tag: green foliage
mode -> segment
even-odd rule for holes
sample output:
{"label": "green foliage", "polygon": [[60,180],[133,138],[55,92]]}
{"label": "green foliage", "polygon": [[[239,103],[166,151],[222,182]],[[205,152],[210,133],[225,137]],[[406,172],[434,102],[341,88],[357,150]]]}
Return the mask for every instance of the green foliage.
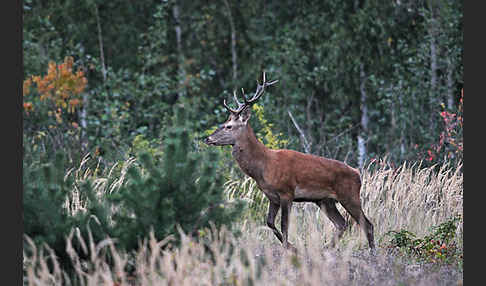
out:
{"label": "green foliage", "polygon": [[[451,100],[447,111],[451,113],[458,104],[463,83],[462,46],[462,5],[461,1],[437,2],[417,1],[384,3],[375,0],[362,2],[320,1],[271,1],[263,3],[256,1],[228,2],[229,6],[202,2],[140,0],[135,3],[120,1],[105,3],[89,1],[81,4],[71,1],[24,2],[24,51],[26,78],[42,71],[50,60],[58,61],[65,56],[73,56],[76,62],[85,69],[89,84],[86,92],[89,99],[84,110],[86,118],[82,139],[86,151],[96,146],[121,154],[129,147],[135,136],[142,134],[149,140],[158,137],[172,115],[175,104],[183,104],[191,109],[188,119],[198,122],[197,133],[220,121],[224,111],[220,103],[235,87],[249,89],[264,69],[271,78],[280,80],[261,100],[260,105],[265,107],[265,119],[272,124],[272,134],[259,128],[263,140],[275,145],[268,136],[284,133],[287,147],[300,150],[299,135],[287,116],[287,110],[291,111],[312,147],[311,152],[355,164],[357,159],[356,144],[358,134],[366,140],[367,159],[386,154],[395,162],[423,159],[431,145],[436,143],[445,127],[440,120],[441,104]],[[234,22],[236,60],[234,63],[230,44],[231,32],[229,28],[230,14]],[[360,118],[366,105],[368,112],[368,131],[360,129]],[[46,118],[29,119],[24,122],[27,131]],[[175,30],[179,26],[181,30],[181,43],[178,47]],[[367,100],[360,103],[361,88],[366,91]],[[178,20],[173,16],[175,5],[180,9]],[[100,35],[103,44],[104,62],[101,58]],[[102,63],[107,71],[104,78]]]}
{"label": "green foliage", "polygon": [[445,263],[449,264],[454,263],[461,263],[462,259],[462,255],[456,241],[456,235],[457,223],[462,221],[460,216],[456,216],[431,229],[432,233],[422,238],[416,238],[415,234],[403,229],[399,231],[389,231],[384,235],[391,237],[388,243],[388,248],[396,249],[405,254],[413,257],[422,262]]}
{"label": "green foliage", "polygon": [[406,247],[412,244],[413,239],[415,238],[415,234],[406,230],[403,229],[399,231],[389,231],[386,235],[392,236],[392,237],[389,242],[389,243],[395,247]]}
{"label": "green foliage", "polygon": [[[202,230],[212,225],[217,228],[230,224],[239,218],[243,209],[243,202],[239,200],[227,201],[223,195],[224,177],[216,174],[219,160],[216,150],[204,152],[196,152],[191,144],[190,134],[191,130],[190,124],[184,124],[185,115],[181,110],[174,119],[174,126],[167,128],[164,134],[164,153],[160,152],[156,147],[141,136],[136,137],[132,145],[140,164],[130,164],[125,176],[123,169],[110,168],[108,177],[99,176],[99,171],[80,168],[77,172],[67,168],[71,165],[66,158],[59,153],[53,159],[43,155],[39,149],[35,152],[29,149],[24,164],[24,233],[34,240],[35,245],[48,245],[59,258],[62,266],[69,273],[72,269],[66,249],[66,238],[70,232],[79,229],[81,237],[88,237],[87,230],[91,228],[94,244],[109,236],[117,239],[117,247],[129,251],[138,249],[140,243],[153,230],[156,238],[160,240],[170,235],[178,236],[178,227],[187,234],[197,237],[203,234]],[[74,240],[74,247],[79,250],[81,246],[79,241]]]}
{"label": "green foliage", "polygon": [[[109,230],[108,223],[108,208],[99,201],[93,188],[89,181],[76,184],[72,176],[63,174],[67,168],[67,160],[61,153],[57,153],[53,163],[34,162],[28,165],[24,161],[23,174],[23,212],[24,234],[28,236],[38,245],[46,244],[54,250],[65,268],[69,268],[69,259],[65,251],[66,247],[66,238],[73,228],[79,228],[82,235],[87,235],[87,227],[94,216],[98,223],[95,228],[91,223],[92,234],[95,241],[99,241],[105,237]],[[73,197],[76,191],[83,198],[84,208],[80,208],[73,205],[75,201]]]}
{"label": "green foliage", "polygon": [[128,250],[135,249],[140,241],[153,230],[156,238],[160,240],[171,234],[178,235],[177,227],[181,228],[184,232],[190,235],[197,235],[199,230],[209,226],[210,221],[217,227],[231,222],[237,219],[242,209],[242,203],[237,201],[228,202],[223,199],[223,177],[215,175],[218,164],[218,158],[217,153],[210,150],[204,153],[194,152],[191,148],[188,124],[183,124],[185,115],[181,111],[177,117],[177,125],[167,129],[162,166],[157,166],[152,157],[147,153],[140,154],[141,168],[133,167],[129,169],[127,183],[117,191],[113,193],[110,200],[120,209],[112,216],[115,223],[114,234],[119,240],[121,245]]}
{"label": "green foliage", "polygon": [[162,150],[160,148],[160,144],[157,142],[151,142],[145,138],[144,134],[140,134],[135,136],[132,142],[131,147],[131,151],[133,154],[137,154],[140,156],[144,153],[148,153],[155,161],[156,163],[160,162],[163,154]]}

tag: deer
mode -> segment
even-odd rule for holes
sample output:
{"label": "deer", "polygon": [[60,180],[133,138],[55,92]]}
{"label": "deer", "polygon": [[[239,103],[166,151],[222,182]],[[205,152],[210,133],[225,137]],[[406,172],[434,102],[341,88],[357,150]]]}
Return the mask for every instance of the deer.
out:
{"label": "deer", "polygon": [[[256,181],[258,187],[268,199],[269,203],[266,224],[285,248],[297,251],[288,239],[289,218],[293,202],[309,202],[317,204],[320,210],[324,212],[337,230],[337,235],[332,238],[332,246],[342,236],[348,224],[335,205],[338,201],[357,223],[365,234],[371,251],[375,249],[373,225],[364,214],[360,198],[361,180],[359,170],[352,167],[343,162],[311,154],[285,149],[270,149],[257,139],[249,121],[251,114],[251,106],[263,95],[265,88],[279,82],[275,80],[267,82],[263,71],[263,81],[261,85],[257,79],[257,87],[252,97],[248,99],[242,89],[243,103],[238,100],[236,91],[233,92],[234,100],[238,107],[234,109],[228,106],[224,98],[223,105],[229,112],[229,117],[210,135],[202,140],[209,146],[232,146],[232,155],[241,170]],[[281,232],[276,228],[275,221],[279,209],[281,209]]]}

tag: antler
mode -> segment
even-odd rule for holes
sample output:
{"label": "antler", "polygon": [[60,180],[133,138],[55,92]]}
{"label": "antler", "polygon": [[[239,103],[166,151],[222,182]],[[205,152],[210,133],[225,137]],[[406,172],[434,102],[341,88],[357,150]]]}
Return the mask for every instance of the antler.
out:
{"label": "antler", "polygon": [[242,103],[238,101],[236,91],[236,89],[233,93],[235,102],[238,104],[238,108],[235,110],[236,109],[232,109],[226,104],[226,100],[224,99],[223,103],[224,107],[232,113],[237,115],[238,114],[243,110],[246,105],[245,103]]}
{"label": "antler", "polygon": [[263,80],[262,84],[259,84],[257,79],[257,88],[254,94],[251,99],[248,100],[245,95],[243,87],[242,90],[242,94],[244,101],[243,103],[242,103],[238,101],[236,91],[233,92],[235,102],[239,105],[237,109],[233,109],[229,107],[226,103],[226,99],[223,102],[224,107],[232,113],[236,115],[238,115],[247,107],[252,105],[253,104],[263,95],[265,87],[268,86],[275,84],[279,80],[274,80],[266,83],[266,79],[265,72],[263,72]]}

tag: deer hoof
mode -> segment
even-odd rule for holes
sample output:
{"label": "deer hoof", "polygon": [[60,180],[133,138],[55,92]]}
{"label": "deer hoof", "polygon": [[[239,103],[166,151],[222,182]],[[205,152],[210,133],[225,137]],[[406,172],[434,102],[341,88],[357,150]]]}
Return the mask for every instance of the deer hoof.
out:
{"label": "deer hoof", "polygon": [[291,243],[287,243],[285,247],[286,249],[291,251],[295,254],[297,254],[297,248],[292,245]]}

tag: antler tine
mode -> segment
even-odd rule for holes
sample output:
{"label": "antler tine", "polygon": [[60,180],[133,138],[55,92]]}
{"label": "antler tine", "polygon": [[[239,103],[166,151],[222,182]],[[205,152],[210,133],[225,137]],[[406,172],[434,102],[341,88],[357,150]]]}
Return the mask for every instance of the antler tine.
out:
{"label": "antler tine", "polygon": [[264,89],[264,85],[260,85],[257,80],[257,88],[253,96],[249,101],[250,103],[254,102],[260,98],[263,93]]}
{"label": "antler tine", "polygon": [[224,107],[229,111],[232,113],[235,113],[236,111],[232,109],[226,104],[226,100],[224,98],[223,103]]}
{"label": "antler tine", "polygon": [[223,104],[226,109],[231,112],[235,114],[239,114],[244,108],[246,105],[246,97],[245,99],[245,103],[242,103],[238,101],[237,97],[236,90],[233,91],[233,96],[235,101],[238,105],[238,107],[237,109],[233,109],[229,107],[226,103],[226,101],[224,98]]}
{"label": "antler tine", "polygon": [[[233,92],[233,96],[235,101],[238,105],[239,106],[238,108],[239,110],[239,107],[243,104],[245,103],[240,103],[237,98],[237,94],[235,89]],[[244,99],[245,99],[245,98],[243,95]]]}
{"label": "antler tine", "polygon": [[244,94],[244,90],[245,89],[241,88],[242,92],[242,96],[244,100],[245,104],[249,104],[248,103],[245,93]]}
{"label": "antler tine", "polygon": [[249,104],[251,104],[258,100],[263,94],[266,86],[269,86],[277,82],[278,82],[278,80],[274,80],[270,82],[266,82],[266,74],[267,73],[263,72],[263,81],[260,85],[257,79],[257,89],[251,99],[246,102]]}
{"label": "antler tine", "polygon": [[278,82],[280,80],[274,80],[272,81],[264,84],[267,86],[273,85],[274,84]]}
{"label": "antler tine", "polygon": [[243,110],[254,103],[263,95],[265,87],[268,86],[275,84],[279,80],[275,80],[268,82],[266,82],[266,76],[264,71],[263,74],[263,80],[262,84],[260,84],[257,79],[257,88],[254,94],[251,99],[247,99],[244,92],[244,90],[242,87],[242,94],[244,102],[242,103],[238,101],[237,97],[236,90],[233,91],[233,96],[235,101],[238,105],[238,109],[233,109],[229,107],[226,103],[226,101],[224,98],[223,104],[227,110],[228,110],[234,114],[238,115]]}

